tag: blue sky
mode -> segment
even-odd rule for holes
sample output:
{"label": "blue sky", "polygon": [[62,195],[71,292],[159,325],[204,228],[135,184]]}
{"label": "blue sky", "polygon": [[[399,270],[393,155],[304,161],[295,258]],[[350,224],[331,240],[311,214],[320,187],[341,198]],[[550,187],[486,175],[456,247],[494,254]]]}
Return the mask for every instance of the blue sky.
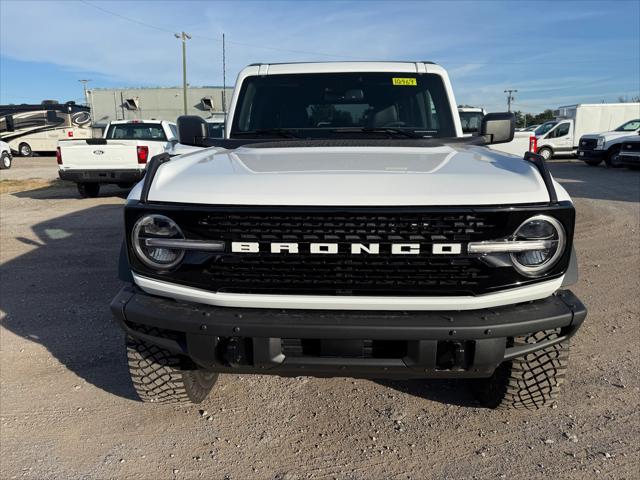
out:
{"label": "blue sky", "polygon": [[227,83],[233,83],[239,70],[248,63],[331,60],[432,60],[448,68],[458,103],[483,106],[490,111],[506,110],[504,88],[518,88],[514,108],[532,113],[570,103],[610,101],[640,95],[640,1],[455,1],[289,2],[121,1],[77,0],[22,1],[0,0],[0,103],[29,103],[49,99],[82,101],[80,78],[90,78],[92,87],[173,86],[181,84],[180,43],[172,34],[183,29],[194,36],[188,44],[188,76],[191,85],[222,85],[221,36],[224,31],[227,39]]}

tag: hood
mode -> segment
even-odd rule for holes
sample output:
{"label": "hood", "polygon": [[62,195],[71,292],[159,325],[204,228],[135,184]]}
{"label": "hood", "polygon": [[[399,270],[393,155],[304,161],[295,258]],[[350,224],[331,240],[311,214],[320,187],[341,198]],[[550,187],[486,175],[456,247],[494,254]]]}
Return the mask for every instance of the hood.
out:
{"label": "hood", "polygon": [[[148,196],[150,201],[203,204],[333,206],[401,206],[500,205],[545,202],[549,201],[547,190],[535,166],[517,157],[490,150],[485,147],[452,145],[432,147],[303,147],[278,148],[244,147],[233,150],[209,149],[175,158],[158,169]],[[139,197],[140,185],[132,193],[131,198]]]}
{"label": "hood", "polygon": [[[592,139],[596,139],[599,137],[605,138],[605,142],[607,140],[615,139],[628,136],[633,136],[633,133],[628,131],[624,132],[614,131],[607,132],[598,133],[590,134],[585,134],[580,138]],[[637,131],[636,133],[635,135],[637,135]]]}

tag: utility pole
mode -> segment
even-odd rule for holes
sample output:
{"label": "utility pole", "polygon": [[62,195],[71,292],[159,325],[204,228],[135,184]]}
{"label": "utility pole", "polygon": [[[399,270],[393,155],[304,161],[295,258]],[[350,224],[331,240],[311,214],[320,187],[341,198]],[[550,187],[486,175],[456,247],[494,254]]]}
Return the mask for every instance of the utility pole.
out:
{"label": "utility pole", "polygon": [[85,105],[89,105],[88,99],[87,88],[87,83],[91,81],[91,79],[80,79],[79,82],[83,84],[83,88],[85,101]]}
{"label": "utility pole", "polygon": [[222,55],[223,77],[223,86],[222,97],[223,115],[226,123],[226,62],[225,39],[225,35],[223,32],[222,37]]}
{"label": "utility pole", "polygon": [[187,115],[188,113],[187,90],[187,84],[186,61],[186,39],[192,39],[190,35],[183,31],[179,34],[177,33],[173,35],[178,39],[181,39],[182,43],[182,52],[183,74],[183,90],[184,110],[184,114]]}
{"label": "utility pole", "polygon": [[519,91],[516,89],[508,89],[503,92],[509,94],[507,95],[508,111],[511,112],[511,105],[515,98],[513,95],[513,93],[517,93]]}

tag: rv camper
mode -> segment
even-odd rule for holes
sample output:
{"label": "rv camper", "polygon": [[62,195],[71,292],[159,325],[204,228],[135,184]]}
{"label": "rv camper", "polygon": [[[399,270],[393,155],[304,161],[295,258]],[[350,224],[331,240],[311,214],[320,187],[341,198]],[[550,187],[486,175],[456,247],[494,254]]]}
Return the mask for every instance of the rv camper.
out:
{"label": "rv camper", "polygon": [[67,139],[92,138],[91,117],[89,108],[70,102],[60,104],[54,101],[44,101],[40,104],[0,105],[0,140],[7,142],[12,150],[22,156],[30,156],[35,152],[55,152],[58,140]]}

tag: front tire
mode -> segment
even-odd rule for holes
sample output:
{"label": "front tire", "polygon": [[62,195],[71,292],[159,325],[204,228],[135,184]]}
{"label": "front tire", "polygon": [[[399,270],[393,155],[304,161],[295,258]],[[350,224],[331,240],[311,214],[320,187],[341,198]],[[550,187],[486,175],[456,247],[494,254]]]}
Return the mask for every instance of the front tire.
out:
{"label": "front tire", "polygon": [[553,157],[553,153],[551,149],[544,147],[538,151],[538,154],[542,156],[546,162],[547,161],[549,160]]}
{"label": "front tire", "polygon": [[18,149],[20,156],[25,157],[30,157],[34,154],[33,153],[31,146],[27,143],[24,142],[19,144]]}
{"label": "front tire", "polygon": [[[535,410],[542,408],[550,404],[556,397],[565,378],[569,355],[569,342],[566,341],[531,353],[501,364],[490,378],[475,380],[473,385],[476,396],[482,405],[486,407],[503,409],[512,408]],[[538,332],[514,339],[514,346],[543,342],[557,338],[560,334],[559,329]]]}
{"label": "front tire", "polygon": [[11,156],[7,153],[3,152],[0,157],[0,169],[10,169],[12,165],[12,160]]}
{"label": "front tire", "polygon": [[146,342],[129,337],[127,337],[126,342],[129,372],[135,389],[142,402],[176,405],[187,405],[201,403],[209,394],[218,377],[217,373],[208,372],[198,369],[188,358],[174,354],[168,350]]}
{"label": "front tire", "polygon": [[82,198],[94,198],[98,196],[100,191],[100,184],[96,183],[78,183],[77,188],[79,193]]}
{"label": "front tire", "polygon": [[613,147],[608,150],[605,160],[607,167],[612,168],[619,168],[622,166],[618,159],[620,152],[620,146],[616,146],[618,147]]}

